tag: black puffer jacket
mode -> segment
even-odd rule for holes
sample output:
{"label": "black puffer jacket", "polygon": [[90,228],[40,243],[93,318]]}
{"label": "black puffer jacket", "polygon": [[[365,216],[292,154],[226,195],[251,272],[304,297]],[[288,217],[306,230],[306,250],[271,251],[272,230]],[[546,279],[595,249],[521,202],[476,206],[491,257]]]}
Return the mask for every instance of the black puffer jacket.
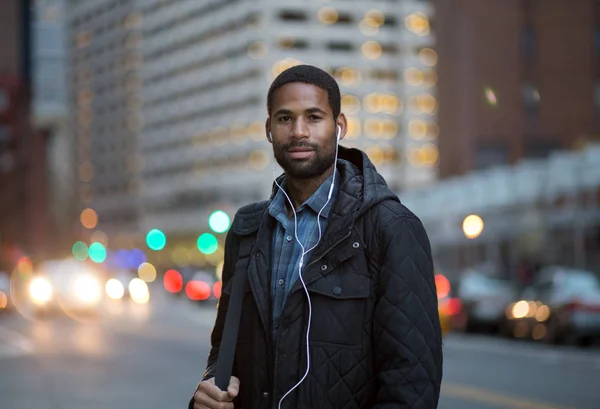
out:
{"label": "black puffer jacket", "polygon": [[[442,344],[430,246],[423,225],[392,193],[365,154],[358,150],[340,148],[338,166],[340,174],[340,193],[334,206],[322,241],[312,253],[303,273],[312,300],[312,322],[310,328],[310,372],[302,384],[283,401],[281,408],[380,408],[433,409],[437,407],[442,376]],[[235,406],[245,408],[276,408],[282,396],[300,380],[306,369],[306,336],[308,316],[307,298],[299,279],[290,293],[283,309],[277,342],[272,341],[270,285],[270,250],[274,223],[263,202],[239,209],[227,239],[223,274],[224,288],[212,337],[212,346],[204,379],[213,378],[233,274],[248,265],[249,284],[244,301],[233,374],[240,378],[240,393]],[[249,260],[239,262],[237,255],[241,236],[255,236],[255,244]]]}

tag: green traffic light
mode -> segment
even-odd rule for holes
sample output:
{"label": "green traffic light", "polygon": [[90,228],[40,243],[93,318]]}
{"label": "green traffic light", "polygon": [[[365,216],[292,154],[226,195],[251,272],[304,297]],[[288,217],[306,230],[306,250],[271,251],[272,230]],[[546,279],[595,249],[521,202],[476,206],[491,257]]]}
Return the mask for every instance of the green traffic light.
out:
{"label": "green traffic light", "polygon": [[210,229],[216,233],[224,233],[229,229],[230,225],[230,219],[226,212],[221,210],[217,210],[212,213],[209,218],[208,222]]}
{"label": "green traffic light", "polygon": [[95,242],[90,245],[88,250],[89,258],[96,263],[102,263],[106,258],[107,253],[105,248],[102,244],[98,242]]}
{"label": "green traffic light", "polygon": [[146,242],[148,246],[151,250],[157,251],[163,249],[166,244],[166,238],[165,234],[161,231],[157,229],[153,229],[148,232],[146,238]]}
{"label": "green traffic light", "polygon": [[88,248],[86,244],[80,241],[78,241],[73,245],[72,250],[73,257],[77,260],[81,261],[85,261],[88,257]]}
{"label": "green traffic light", "polygon": [[198,237],[197,244],[199,250],[204,254],[210,255],[216,252],[218,248],[218,242],[217,238],[213,235],[209,233],[204,233]]}

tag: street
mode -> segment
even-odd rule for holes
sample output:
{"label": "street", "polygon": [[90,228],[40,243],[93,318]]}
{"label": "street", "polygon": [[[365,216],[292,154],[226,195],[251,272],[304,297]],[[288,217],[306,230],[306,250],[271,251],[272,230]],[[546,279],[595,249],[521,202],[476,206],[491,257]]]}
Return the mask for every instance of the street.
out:
{"label": "street", "polygon": [[[0,317],[0,408],[5,409],[145,409],[184,408],[204,368],[214,316],[214,306],[198,307],[182,299],[177,300],[155,291],[148,305],[122,304],[111,305],[96,319],[83,322],[67,317],[55,317],[38,321],[30,321],[15,314]],[[600,352],[599,348],[583,349],[549,346],[490,337],[452,334],[445,341],[445,373],[440,409],[597,409],[600,401]]]}

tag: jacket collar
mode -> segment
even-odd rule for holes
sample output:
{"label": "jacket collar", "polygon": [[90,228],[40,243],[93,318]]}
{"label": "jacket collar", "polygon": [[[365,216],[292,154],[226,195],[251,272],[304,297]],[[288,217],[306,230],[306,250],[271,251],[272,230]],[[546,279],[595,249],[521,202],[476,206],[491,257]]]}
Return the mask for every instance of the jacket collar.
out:
{"label": "jacket collar", "polygon": [[[331,219],[328,224],[327,232],[333,232],[345,223],[365,212],[371,207],[384,200],[394,200],[399,201],[398,196],[392,192],[365,153],[357,149],[339,146],[337,167],[339,175],[339,191],[337,199],[331,210]],[[248,206],[238,212],[239,220],[235,227],[235,233],[243,235],[255,232],[260,226],[263,214],[278,190],[277,184],[273,183],[271,198],[268,202],[263,202]],[[283,174],[276,179],[281,184],[284,180]]]}

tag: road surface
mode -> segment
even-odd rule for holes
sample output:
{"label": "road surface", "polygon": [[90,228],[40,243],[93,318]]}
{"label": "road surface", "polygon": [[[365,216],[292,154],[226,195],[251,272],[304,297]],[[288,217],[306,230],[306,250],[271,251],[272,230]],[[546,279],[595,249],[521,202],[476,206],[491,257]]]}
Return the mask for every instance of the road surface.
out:
{"label": "road surface", "polygon": [[[28,320],[18,315],[0,316],[0,408],[7,409],[146,409],[184,408],[203,370],[208,348],[210,332],[214,317],[214,307],[199,308],[181,299],[176,299],[155,292],[149,305],[111,305],[97,319],[60,317],[36,321]],[[600,349],[553,348],[543,345],[489,337],[454,334],[445,339],[445,373],[440,409],[600,409]]]}

